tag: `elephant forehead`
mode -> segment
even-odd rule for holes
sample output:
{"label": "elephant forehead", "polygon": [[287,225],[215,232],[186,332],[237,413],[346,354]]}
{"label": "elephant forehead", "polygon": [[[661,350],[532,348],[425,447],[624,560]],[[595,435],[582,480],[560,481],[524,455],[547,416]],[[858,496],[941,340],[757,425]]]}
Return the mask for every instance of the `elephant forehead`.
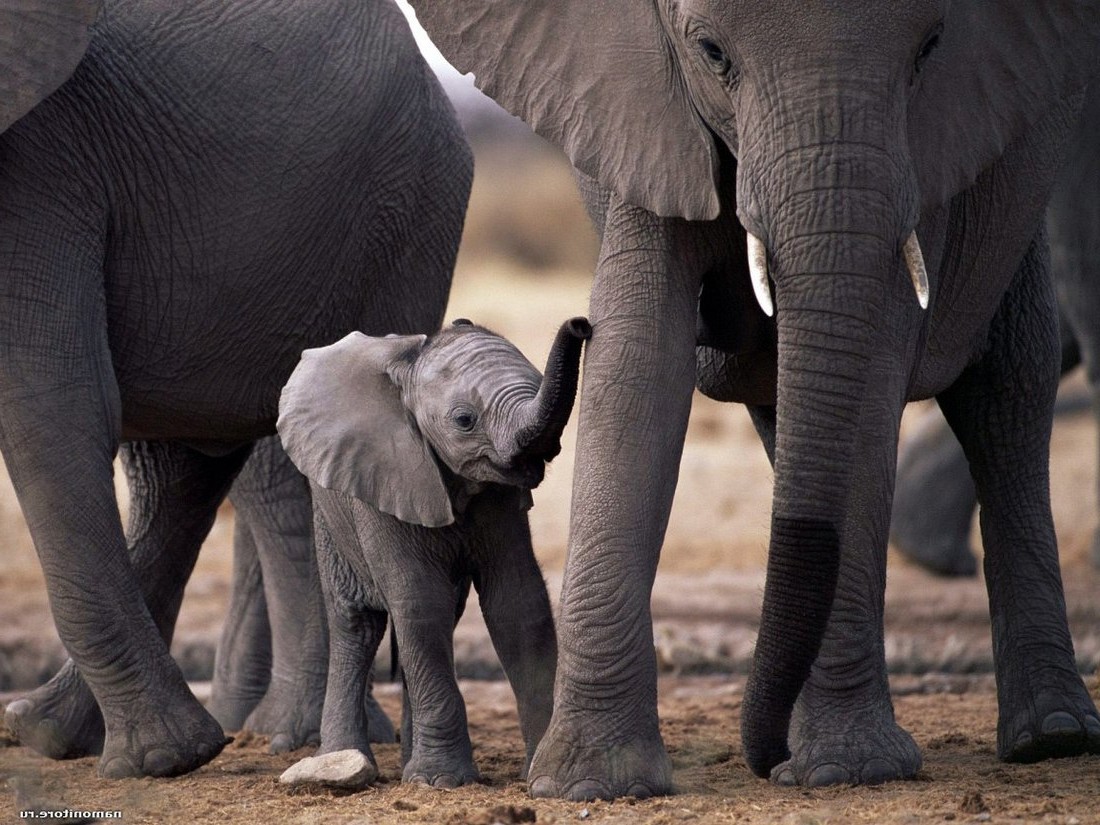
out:
{"label": "elephant forehead", "polygon": [[514,345],[498,336],[485,333],[472,332],[455,337],[442,345],[426,349],[416,364],[414,383],[419,390],[430,392],[447,390],[464,391],[489,399],[497,393],[511,387],[518,389],[533,387],[536,391],[541,380],[539,372]]}

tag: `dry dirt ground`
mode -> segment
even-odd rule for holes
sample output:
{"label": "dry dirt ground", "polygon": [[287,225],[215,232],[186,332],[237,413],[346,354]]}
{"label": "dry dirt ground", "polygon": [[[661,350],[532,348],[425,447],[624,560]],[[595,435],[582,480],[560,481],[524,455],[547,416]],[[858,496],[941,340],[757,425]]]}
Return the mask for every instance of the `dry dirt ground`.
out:
{"label": "dry dirt ground", "polygon": [[[528,799],[518,777],[523,753],[512,699],[505,682],[464,678],[475,752],[487,784],[445,792],[401,785],[396,745],[376,749],[384,782],[360,794],[290,793],[276,785],[279,772],[309,751],[270,757],[258,738],[242,735],[209,765],[189,776],[168,780],[100,781],[93,758],[53,763],[22,749],[0,730],[0,821],[14,821],[29,806],[121,811],[125,822],[463,823],[564,822],[650,823],[703,822],[785,823],[983,821],[1100,822],[1100,756],[1026,766],[1002,765],[993,755],[996,714],[984,589],[981,581],[938,581],[892,556],[887,599],[887,650],[898,717],[924,751],[924,767],[917,780],[873,788],[808,791],[778,788],[751,776],[740,756],[738,718],[745,669],[755,635],[762,585],[771,489],[771,473],[744,411],[696,399],[679,484],[653,601],[663,734],[672,756],[678,794],[658,800],[583,804]],[[561,320],[586,311],[592,241],[568,178],[553,167],[538,180],[493,187],[493,164],[481,162],[450,317],[467,316],[509,335],[538,364]],[[1079,660],[1095,695],[1100,658],[1100,578],[1085,562],[1095,517],[1095,432],[1085,412],[1058,421],[1053,447],[1054,495],[1068,602]],[[51,674],[63,655],[52,628],[38,566],[10,487],[0,489],[0,702]],[[174,650],[191,679],[207,679],[229,587],[233,512],[227,506],[214,529],[187,590]],[[536,495],[531,525],[552,592],[559,586],[565,552],[575,425],[567,433],[565,449]],[[498,667],[473,604],[458,629],[456,658],[462,676],[492,676]],[[563,193],[552,210],[535,201],[519,209],[508,199],[550,189]],[[399,700],[396,686],[382,683],[378,690],[383,705],[396,717]],[[529,241],[550,232],[571,240],[552,249]]]}

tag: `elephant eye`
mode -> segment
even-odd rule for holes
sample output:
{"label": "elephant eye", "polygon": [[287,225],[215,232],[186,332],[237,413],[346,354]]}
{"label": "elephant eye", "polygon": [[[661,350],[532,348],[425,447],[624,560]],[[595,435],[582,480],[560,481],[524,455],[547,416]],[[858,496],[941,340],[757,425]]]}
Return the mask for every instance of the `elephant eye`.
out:
{"label": "elephant eye", "polygon": [[939,45],[942,32],[942,23],[938,23],[926,37],[917,53],[914,63],[914,72],[920,74],[928,58],[935,50]]}
{"label": "elephant eye", "polygon": [[710,69],[720,74],[724,74],[728,72],[731,66],[731,62],[722,48],[712,40],[703,36],[697,42],[700,50]]}
{"label": "elephant eye", "polygon": [[450,415],[451,421],[455,428],[463,432],[470,432],[476,426],[478,419],[476,412],[466,408],[460,408],[453,411]]}

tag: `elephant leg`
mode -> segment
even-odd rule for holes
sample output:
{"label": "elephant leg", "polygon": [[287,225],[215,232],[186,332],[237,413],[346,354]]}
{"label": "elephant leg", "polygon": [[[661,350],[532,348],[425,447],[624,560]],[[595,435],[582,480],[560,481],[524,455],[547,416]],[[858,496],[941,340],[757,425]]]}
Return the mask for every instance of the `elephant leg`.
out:
{"label": "elephant leg", "polygon": [[549,723],[553,708],[553,687],[557,656],[555,628],[545,583],[533,552],[526,514],[518,506],[513,496],[507,495],[502,502],[492,502],[476,516],[480,529],[474,538],[476,558],[474,582],[488,631],[516,697],[521,730],[526,746],[525,777],[536,748]]}
{"label": "elephant leg", "polygon": [[370,746],[370,722],[367,712],[366,695],[369,691],[371,669],[378,647],[386,628],[387,613],[366,607],[367,599],[355,573],[342,556],[319,513],[315,523],[315,537],[320,578],[324,594],[329,630],[329,656],[327,685],[321,722],[319,755],[347,749],[359,750],[376,766]]}
{"label": "elephant leg", "polygon": [[[242,459],[238,456],[215,458],[204,457],[180,445],[154,442],[123,443],[120,452],[132,499],[128,539],[130,558],[141,584],[143,597],[166,644],[170,644],[184,589],[202,543],[212,524],[214,513]],[[69,758],[101,753],[103,746],[103,718],[92,694],[70,658],[50,682],[9,707],[6,720],[25,745],[52,758]]]}
{"label": "elephant leg", "polygon": [[[977,495],[964,453],[954,434],[938,412],[930,411],[922,421],[918,430],[900,451],[891,525],[891,543],[907,558],[930,572],[944,576],[972,576],[977,574],[977,561],[970,545],[970,533],[977,506]],[[1060,322],[1061,372],[1063,376],[1080,363],[1080,351],[1067,319]]]}
{"label": "elephant leg", "polygon": [[318,739],[328,663],[328,644],[324,605],[313,543],[313,513],[308,483],[289,460],[276,437],[260,440],[230,493],[239,522],[243,523],[259,557],[271,638],[271,670],[266,692],[244,722],[245,729],[271,736],[271,750],[275,753],[295,749]]}
{"label": "elephant leg", "polygon": [[409,757],[404,760],[403,781],[420,783],[443,788],[451,788],[478,781],[479,775],[473,760],[465,707],[455,676],[453,654],[453,621],[440,607],[454,602],[456,595],[454,586],[423,570],[417,577],[416,592],[392,601],[393,589],[383,585],[391,601],[392,615],[401,653],[407,704],[403,722],[402,752]]}
{"label": "elephant leg", "polygon": [[559,624],[559,656],[552,719],[531,763],[529,789],[533,796],[558,796],[576,800],[664,794],[672,790],[671,765],[660,735],[657,712],[657,686],[650,595],[675,489],[695,377],[695,324],[701,272],[707,267],[696,258],[692,225],[663,220],[612,198],[605,222],[603,247],[593,286],[590,311],[594,332],[586,347],[568,558],[564,577]]}
{"label": "elephant leg", "polygon": [[[770,771],[772,780],[783,785],[871,784],[914,776],[921,767],[921,754],[911,736],[896,723],[889,693],[884,650],[883,627],[887,526],[884,515],[852,530],[852,536],[842,554],[837,595],[818,657],[796,701],[789,729],[789,757]],[[888,491],[893,478],[882,477],[882,468],[892,468],[892,461],[869,458],[860,461],[853,484],[859,489]],[[748,407],[751,418],[773,465],[777,423],[775,406]],[[883,501],[880,506],[864,500],[867,512],[889,513],[889,501]]]}
{"label": "elephant leg", "polygon": [[242,730],[248,716],[264,697],[270,682],[272,663],[271,633],[261,565],[255,540],[250,526],[244,518],[236,518],[234,528],[232,585],[228,610],[216,651],[211,697],[207,708],[227,732]]}
{"label": "elephant leg", "polygon": [[[1100,191],[1095,183],[1100,175],[1100,146],[1095,138],[1100,106],[1100,84],[1092,82],[1083,112],[1083,121],[1068,149],[1061,176],[1054,190],[1047,212],[1047,225],[1050,239],[1051,269],[1061,308],[1078,343],[1092,396],[1097,426],[1100,430]],[[1095,530],[1091,553],[1092,565],[1100,571],[1100,526]]]}
{"label": "elephant leg", "polygon": [[[200,547],[213,522],[216,510],[246,454],[247,448],[224,458],[205,457],[177,443],[140,442],[123,445],[121,454],[131,491],[132,503],[128,537],[131,575],[136,574],[144,604],[165,646],[169,645],[186,583]],[[50,756],[102,751],[101,772],[107,776],[174,773],[197,766],[220,750],[226,739],[216,724],[202,711],[191,716],[187,705],[195,701],[188,691],[181,712],[191,721],[184,727],[179,724],[180,714],[173,710],[142,716],[141,709],[125,712],[110,700],[101,701],[102,715],[71,659],[51,682],[8,708],[7,722],[23,741]],[[173,751],[156,740],[166,735]],[[213,729],[204,742],[202,728]]]}
{"label": "elephant leg", "polygon": [[1100,719],[1077,670],[1067,619],[1049,492],[1049,442],[1058,371],[1058,336],[1053,295],[1049,283],[1045,238],[1041,233],[1032,244],[991,327],[991,348],[939,400],[966,452],[981,502],[980,520],[985,554],[984,566],[990,602],[999,711],[997,748],[1000,759],[1021,762],[1100,751]]}
{"label": "elephant leg", "polygon": [[937,411],[932,410],[923,419],[919,430],[906,444],[899,456],[891,525],[891,541],[904,556],[930,572],[946,576],[974,576],[977,571],[977,562],[970,545],[970,531],[977,504],[977,496],[967,468],[966,458],[953,433]]}

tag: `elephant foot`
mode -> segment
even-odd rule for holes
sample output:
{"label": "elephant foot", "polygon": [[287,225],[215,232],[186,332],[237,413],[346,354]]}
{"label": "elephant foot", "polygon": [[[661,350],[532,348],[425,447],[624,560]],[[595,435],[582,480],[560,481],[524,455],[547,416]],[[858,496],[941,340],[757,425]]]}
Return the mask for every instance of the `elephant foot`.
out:
{"label": "elephant foot", "polygon": [[529,792],[532,797],[552,797],[578,801],[599,799],[610,800],[621,797],[647,798],[672,793],[672,776],[671,763],[659,734],[655,731],[649,737],[619,738],[610,743],[593,742],[593,732],[607,723],[601,720],[578,720],[572,724],[562,724],[556,712],[549,728],[537,748],[529,770]]}
{"label": "elephant foot", "polygon": [[105,743],[98,767],[99,776],[114,779],[150,776],[159,777],[174,776],[195,770],[213,759],[230,742],[217,722],[190,694],[177,702],[152,700],[146,707],[136,708],[131,704],[123,708],[113,717],[116,721],[108,725]]}
{"label": "elephant foot", "polygon": [[104,746],[104,725],[101,713],[94,697],[73,662],[69,659],[51,680],[28,695],[8,705],[5,712],[5,724],[18,738],[21,744],[44,756],[54,759],[67,759],[99,754]]}
{"label": "elephant foot", "polygon": [[778,785],[814,787],[833,785],[872,785],[890,781],[913,778],[921,768],[922,760],[919,749],[910,734],[895,723],[891,709],[887,707],[876,710],[839,714],[835,712],[801,713],[800,718],[804,720],[791,735],[791,757],[771,770],[771,780]]}
{"label": "elephant foot", "polygon": [[1100,528],[1098,528],[1094,535],[1090,551],[1090,560],[1094,569],[1100,570]]}
{"label": "elephant foot", "polygon": [[318,688],[273,680],[264,697],[248,717],[244,725],[245,729],[271,737],[270,752],[274,754],[290,751],[311,744],[317,744],[320,740],[321,711],[324,699],[324,683]]}
{"label": "elephant foot", "polygon": [[1074,683],[1061,690],[1043,690],[1031,701],[1018,703],[1020,710],[1014,713],[1005,707],[1008,703],[1003,701],[998,727],[998,757],[1007,762],[1029,763],[1047,759],[1100,753],[1100,717],[1080,678],[1068,677]]}
{"label": "elephant foot", "polygon": [[896,524],[891,530],[890,540],[894,547],[906,558],[928,572],[945,577],[972,577],[977,575],[978,565],[976,558],[970,547],[969,532],[955,533],[948,531],[937,531],[937,525],[927,521],[913,521]]}
{"label": "elephant foot", "polygon": [[364,704],[368,725],[368,738],[371,743],[386,744],[396,743],[397,739],[395,729],[392,722],[370,692],[368,691],[364,700]]}
{"label": "elephant foot", "polygon": [[402,782],[421,784],[444,789],[451,789],[464,785],[480,782],[480,775],[470,756],[444,750],[425,754],[414,752],[411,759],[406,764],[403,770]]}

